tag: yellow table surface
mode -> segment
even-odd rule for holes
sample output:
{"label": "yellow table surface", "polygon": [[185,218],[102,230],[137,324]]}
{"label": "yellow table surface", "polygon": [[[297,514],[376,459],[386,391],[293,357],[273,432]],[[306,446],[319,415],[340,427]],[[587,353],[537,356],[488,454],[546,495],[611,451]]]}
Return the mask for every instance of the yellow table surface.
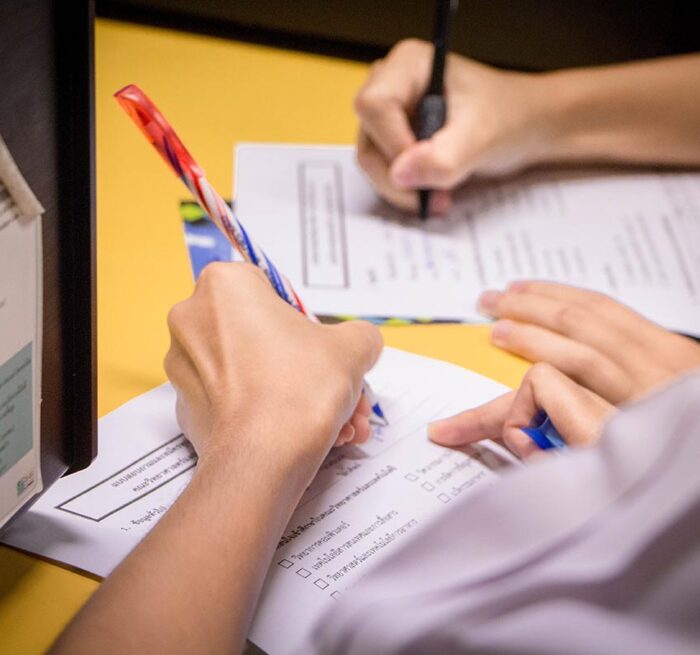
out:
{"label": "yellow table surface", "polygon": [[[96,99],[98,255],[98,409],[100,416],[166,380],[161,363],[168,346],[165,316],[171,305],[191,293],[192,281],[178,214],[178,201],[186,196],[180,182],[173,177],[110,96],[127,83],[139,83],[162,109],[206,171],[212,184],[226,196],[230,193],[233,170],[232,147],[238,141],[352,143],[357,129],[351,99],[367,73],[363,64],[104,20],[96,21]],[[98,584],[93,579],[0,546],[0,652],[33,654],[43,652]],[[527,367],[525,362],[489,346],[486,326],[435,325],[381,328],[387,344],[468,367],[512,386],[517,385]]]}

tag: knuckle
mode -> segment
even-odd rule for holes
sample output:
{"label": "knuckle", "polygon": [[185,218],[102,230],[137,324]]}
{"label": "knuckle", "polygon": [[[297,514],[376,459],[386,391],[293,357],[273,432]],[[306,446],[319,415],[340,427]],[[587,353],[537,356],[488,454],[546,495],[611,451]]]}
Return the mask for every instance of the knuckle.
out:
{"label": "knuckle", "polygon": [[166,354],[163,360],[163,367],[166,374],[169,379],[171,380],[176,367],[176,356],[172,350],[169,350]]}
{"label": "knuckle", "polygon": [[381,351],[384,343],[382,335],[377,326],[365,321],[356,321],[363,340],[363,348],[365,352],[373,355]]}
{"label": "knuckle", "polygon": [[226,276],[229,266],[223,262],[211,262],[204,267],[200,273],[197,282],[197,288],[204,288],[210,286],[215,286],[219,284],[222,279]]}
{"label": "knuckle", "polygon": [[265,279],[265,275],[259,267],[247,262],[212,262],[205,267],[201,272],[197,284],[197,288],[216,293],[223,287],[226,287],[226,293],[232,293],[243,284],[249,283],[252,280],[256,280]]}
{"label": "knuckle", "polygon": [[186,301],[184,301],[174,305],[168,312],[166,320],[170,332],[172,333],[176,332],[182,322],[183,322],[186,311]]}
{"label": "knuckle", "polygon": [[381,59],[374,60],[370,65],[370,78],[378,73],[382,68],[384,64],[384,60],[380,58]]}
{"label": "knuckle", "polygon": [[430,44],[426,41],[416,38],[407,38],[398,42],[390,51],[390,55],[394,55],[394,54],[402,56],[409,55],[420,55],[429,52],[430,48]]}
{"label": "knuckle", "polygon": [[354,102],[354,108],[357,115],[361,118],[370,118],[377,115],[383,111],[388,99],[386,94],[379,83],[369,83],[362,87],[355,97]]}
{"label": "knuckle", "polygon": [[580,348],[571,354],[568,366],[570,370],[575,376],[580,377],[585,374],[594,372],[595,370],[600,368],[599,359],[594,350],[587,348]]}
{"label": "knuckle", "polygon": [[563,334],[569,335],[575,332],[577,327],[589,319],[589,312],[576,305],[570,304],[566,304],[555,311],[554,318],[554,325],[555,329]]}
{"label": "knuckle", "polygon": [[536,385],[548,380],[552,377],[556,375],[557,372],[554,366],[546,362],[538,362],[531,367],[526,374],[526,379],[534,385]]}

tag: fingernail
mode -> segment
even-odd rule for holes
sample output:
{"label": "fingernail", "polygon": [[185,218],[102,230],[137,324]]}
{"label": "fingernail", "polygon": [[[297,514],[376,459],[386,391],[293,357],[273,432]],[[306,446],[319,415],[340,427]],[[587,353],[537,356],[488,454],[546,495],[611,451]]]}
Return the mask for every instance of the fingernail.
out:
{"label": "fingernail", "polygon": [[507,340],[508,336],[512,333],[514,326],[513,322],[508,320],[498,320],[493,326],[491,332],[491,339],[494,344],[501,345]]}
{"label": "fingernail", "polygon": [[432,441],[434,440],[435,436],[436,429],[436,425],[434,421],[433,423],[429,423],[427,427],[427,432],[428,438]]}
{"label": "fingernail", "polygon": [[499,300],[503,294],[502,292],[493,290],[484,291],[479,298],[477,304],[478,310],[490,316],[494,315],[493,313]]}

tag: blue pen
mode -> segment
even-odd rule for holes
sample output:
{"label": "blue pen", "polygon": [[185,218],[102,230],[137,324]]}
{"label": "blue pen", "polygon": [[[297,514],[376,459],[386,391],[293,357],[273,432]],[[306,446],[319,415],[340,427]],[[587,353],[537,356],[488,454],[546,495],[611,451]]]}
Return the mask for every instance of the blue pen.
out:
{"label": "blue pen", "polygon": [[534,418],[531,426],[522,428],[521,429],[524,433],[534,441],[536,445],[543,450],[552,449],[563,450],[568,447],[566,443],[558,432],[551,420],[545,412],[541,410]]}

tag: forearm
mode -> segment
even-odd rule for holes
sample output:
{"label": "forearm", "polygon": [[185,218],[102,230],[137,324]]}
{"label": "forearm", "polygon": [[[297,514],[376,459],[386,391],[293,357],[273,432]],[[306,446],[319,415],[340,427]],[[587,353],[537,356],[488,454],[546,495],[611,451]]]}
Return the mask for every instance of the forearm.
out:
{"label": "forearm", "polygon": [[551,161],[614,161],[676,165],[700,165],[700,54],[682,56],[597,68],[564,70],[542,75],[539,81],[540,91],[547,96],[550,140],[542,158]]}
{"label": "forearm", "polygon": [[192,482],[172,508],[139,546],[105,582],[54,646],[54,653],[104,653],[147,652],[177,654],[238,652],[242,646],[260,589],[280,534],[306,485],[308,474],[297,475],[268,460],[236,461],[235,453],[228,457],[211,458],[199,466]]}

